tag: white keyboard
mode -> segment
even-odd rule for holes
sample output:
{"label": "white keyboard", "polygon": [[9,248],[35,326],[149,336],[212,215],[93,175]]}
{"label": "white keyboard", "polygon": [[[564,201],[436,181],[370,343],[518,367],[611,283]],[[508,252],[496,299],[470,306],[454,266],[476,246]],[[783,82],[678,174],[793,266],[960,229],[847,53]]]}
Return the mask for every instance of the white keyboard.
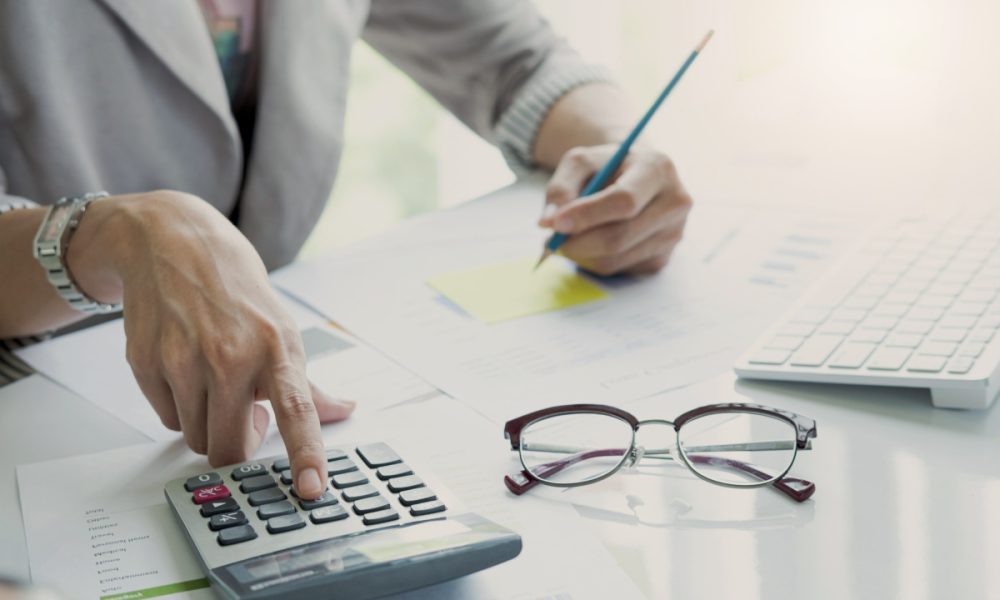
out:
{"label": "white keyboard", "polygon": [[979,207],[943,218],[912,218],[898,222],[851,252],[836,270],[830,274],[738,360],[735,369],[740,377],[779,380],[929,388],[934,406],[982,410],[992,404],[1000,387],[1000,210]]}

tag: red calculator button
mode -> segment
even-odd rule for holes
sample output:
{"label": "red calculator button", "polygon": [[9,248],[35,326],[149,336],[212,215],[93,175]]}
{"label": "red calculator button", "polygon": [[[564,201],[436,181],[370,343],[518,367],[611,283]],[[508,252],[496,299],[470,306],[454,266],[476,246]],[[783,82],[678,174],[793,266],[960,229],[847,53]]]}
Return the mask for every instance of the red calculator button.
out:
{"label": "red calculator button", "polygon": [[208,502],[215,501],[230,497],[230,490],[224,485],[221,484],[213,486],[201,488],[194,491],[192,497],[194,503],[200,505]]}

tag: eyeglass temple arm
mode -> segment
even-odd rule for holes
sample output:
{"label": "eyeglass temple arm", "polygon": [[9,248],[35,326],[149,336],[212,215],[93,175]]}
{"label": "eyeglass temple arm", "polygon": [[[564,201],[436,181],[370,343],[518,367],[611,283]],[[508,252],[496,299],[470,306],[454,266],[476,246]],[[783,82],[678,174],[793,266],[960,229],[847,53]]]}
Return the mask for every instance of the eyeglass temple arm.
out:
{"label": "eyeglass temple arm", "polygon": [[[570,456],[540,465],[538,476],[545,478],[586,459],[611,456],[623,456],[623,449],[604,449],[578,452]],[[776,489],[798,502],[804,502],[815,493],[815,483],[794,477],[784,477],[770,484]],[[744,462],[718,457],[710,457],[695,455],[688,455],[688,459],[693,463],[727,467],[742,471],[762,481],[771,478],[767,474]],[[526,470],[522,470],[518,473],[508,474],[504,479],[505,486],[516,495],[522,495],[540,483],[536,477]]]}

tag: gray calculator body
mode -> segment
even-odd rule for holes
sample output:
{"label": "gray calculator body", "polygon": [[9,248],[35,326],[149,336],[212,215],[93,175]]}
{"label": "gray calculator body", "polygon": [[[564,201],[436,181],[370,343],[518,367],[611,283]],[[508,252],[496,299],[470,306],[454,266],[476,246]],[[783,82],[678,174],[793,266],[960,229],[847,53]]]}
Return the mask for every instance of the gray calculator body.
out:
{"label": "gray calculator body", "polygon": [[[476,514],[460,510],[456,500],[428,473],[400,460],[378,466],[395,455],[385,444],[372,444],[349,450],[330,450],[327,455],[338,457],[328,463],[331,481],[325,503],[299,500],[294,494],[287,471],[277,468],[288,463],[283,457],[258,460],[168,482],[164,493],[217,594],[232,599],[285,598],[367,599],[384,596],[457,578],[514,558],[521,550],[520,536]],[[372,462],[361,453],[366,447],[380,451],[369,452]],[[230,517],[235,526],[219,521]]]}

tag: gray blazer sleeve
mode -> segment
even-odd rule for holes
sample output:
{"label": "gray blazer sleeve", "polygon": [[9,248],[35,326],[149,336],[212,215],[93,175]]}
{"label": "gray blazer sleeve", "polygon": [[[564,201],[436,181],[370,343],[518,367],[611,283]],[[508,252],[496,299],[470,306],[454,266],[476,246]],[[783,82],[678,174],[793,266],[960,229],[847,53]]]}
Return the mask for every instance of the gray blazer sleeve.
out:
{"label": "gray blazer sleeve", "polygon": [[0,214],[9,210],[20,208],[25,208],[37,206],[37,204],[24,198],[18,196],[10,195],[7,191],[7,181],[2,166],[0,166]]}
{"label": "gray blazer sleeve", "polygon": [[[443,105],[483,138],[500,145],[509,162],[529,166],[531,149],[538,126],[552,103],[575,86],[590,81],[609,79],[601,68],[585,64],[578,54],[556,33],[528,0],[373,0],[363,39],[414,79]],[[515,128],[505,118],[512,107],[519,113]],[[524,110],[525,99],[538,110]]]}

